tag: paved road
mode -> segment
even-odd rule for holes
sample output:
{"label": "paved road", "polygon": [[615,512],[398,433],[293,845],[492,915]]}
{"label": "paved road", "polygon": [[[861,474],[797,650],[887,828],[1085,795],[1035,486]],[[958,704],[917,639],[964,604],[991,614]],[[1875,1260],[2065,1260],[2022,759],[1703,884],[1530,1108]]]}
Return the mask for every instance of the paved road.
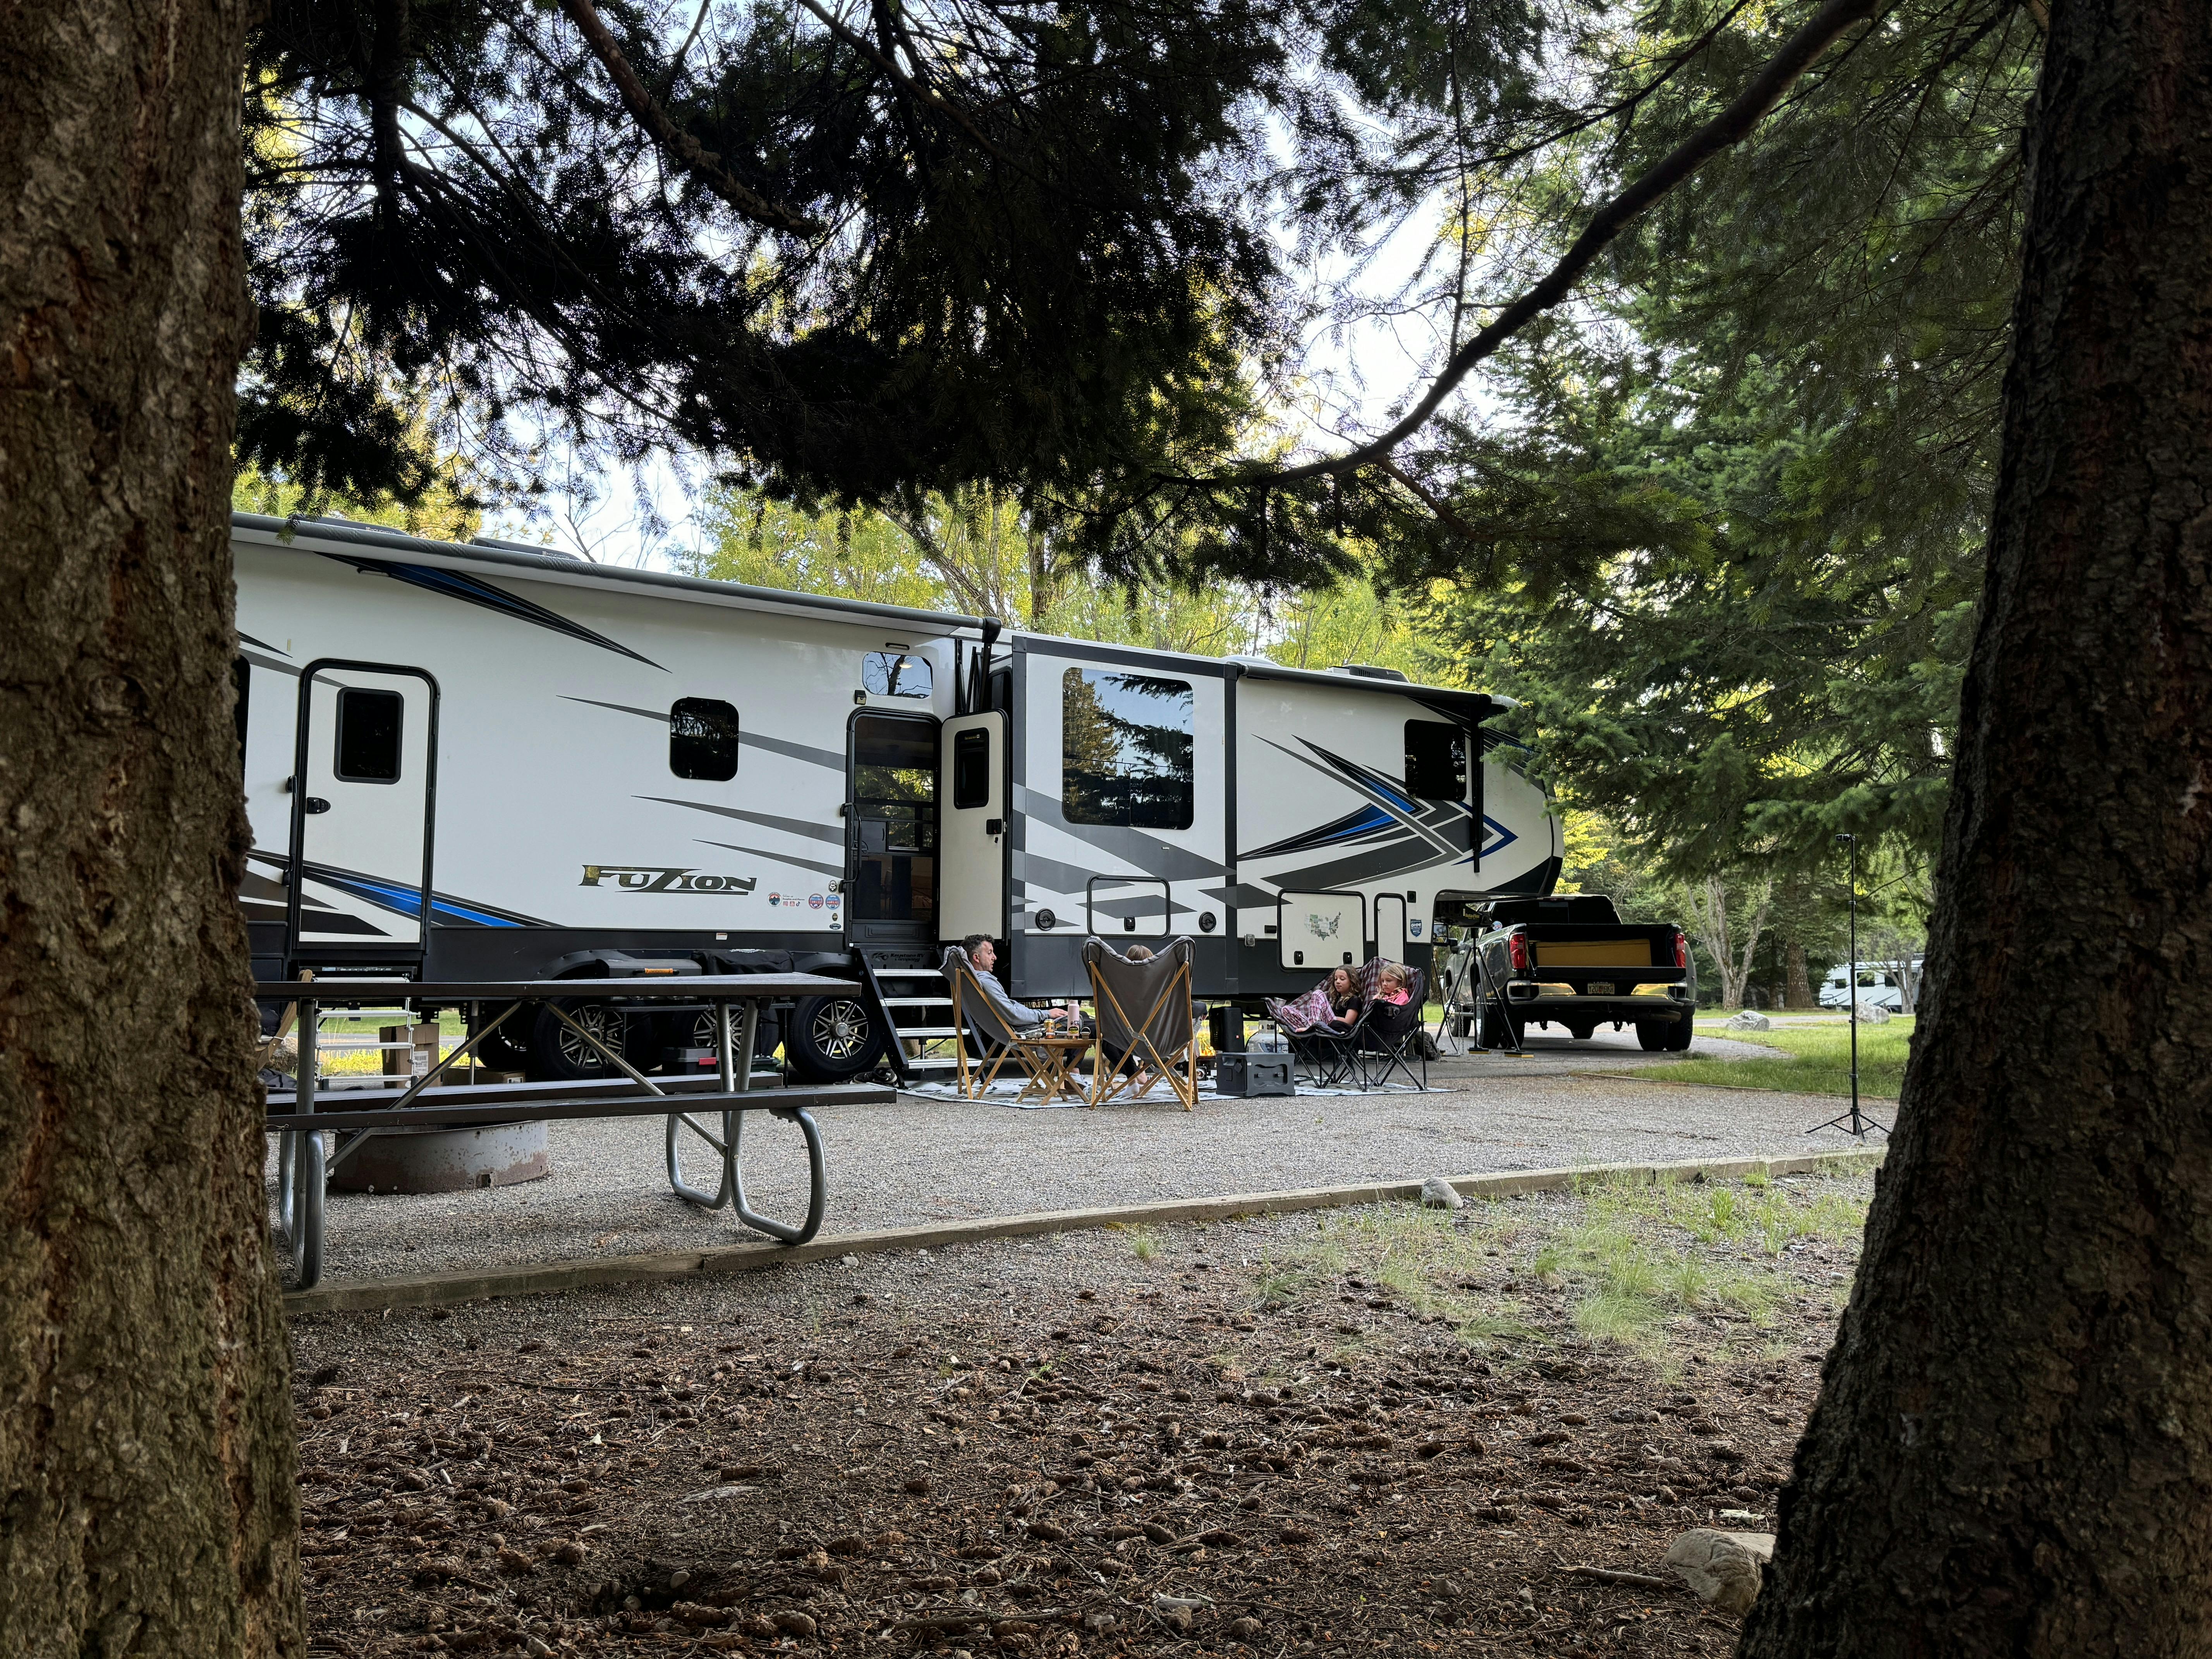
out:
{"label": "paved road", "polygon": [[[1854,1144],[1839,1133],[1804,1132],[1837,1109],[1827,1097],[1662,1085],[1601,1074],[1639,1070],[1670,1057],[1642,1054],[1630,1034],[1577,1043],[1531,1033],[1528,1057],[1475,1056],[1432,1066],[1433,1093],[1202,1102],[1194,1114],[1161,1104],[1028,1111],[961,1101],[904,1097],[891,1105],[838,1107],[820,1113],[834,1182],[827,1232],[1045,1209],[1592,1162],[1651,1161],[1790,1152]],[[327,1275],[338,1278],[709,1246],[753,1237],[723,1212],[702,1213],[674,1199],[665,1182],[662,1121],[631,1119],[551,1126],[552,1176],[516,1188],[427,1196],[331,1194]],[[794,1217],[803,1204],[804,1170],[794,1129],[763,1119],[747,1133],[749,1191],[757,1209]],[[1731,1059],[1771,1051],[1699,1035],[1693,1051]]]}

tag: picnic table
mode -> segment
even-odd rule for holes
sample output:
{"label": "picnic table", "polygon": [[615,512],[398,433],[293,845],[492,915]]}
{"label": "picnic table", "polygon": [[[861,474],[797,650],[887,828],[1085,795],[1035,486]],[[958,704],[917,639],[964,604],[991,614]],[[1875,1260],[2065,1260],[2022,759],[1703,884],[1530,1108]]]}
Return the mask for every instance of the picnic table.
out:
{"label": "picnic table", "polygon": [[[722,975],[656,975],[620,979],[431,981],[352,976],[257,983],[257,1000],[298,1006],[297,1090],[269,1093],[266,1129],[278,1137],[278,1219],[295,1262],[297,1289],[319,1282],[324,1255],[324,1196],[328,1174],[374,1135],[395,1130],[459,1128],[512,1121],[666,1115],[666,1170],[677,1195],[707,1209],[730,1207],[741,1223],[787,1245],[805,1243],[818,1231],[827,1200],[822,1135],[811,1109],[836,1103],[889,1103],[895,1091],[870,1084],[755,1089],[752,1061],[763,1003],[852,990],[848,980],[799,972]],[[369,1000],[422,1009],[462,1008],[471,1015],[467,1039],[398,1091],[319,1088],[316,1073],[317,1013],[323,1006],[356,1006]],[[718,1074],[649,1078],[569,1014],[562,1004],[582,1001],[706,1003],[714,1012]],[[520,1009],[541,1003],[623,1077],[591,1081],[454,1085],[440,1079]],[[764,1110],[799,1127],[807,1151],[810,1188],[806,1218],[795,1225],[754,1212],[745,1196],[741,1158],[744,1113]],[[684,1179],[680,1152],[684,1133],[696,1135],[719,1158],[721,1179],[714,1192],[693,1187]],[[694,1115],[720,1113],[720,1133]],[[328,1132],[337,1142],[326,1155],[322,1136]]]}

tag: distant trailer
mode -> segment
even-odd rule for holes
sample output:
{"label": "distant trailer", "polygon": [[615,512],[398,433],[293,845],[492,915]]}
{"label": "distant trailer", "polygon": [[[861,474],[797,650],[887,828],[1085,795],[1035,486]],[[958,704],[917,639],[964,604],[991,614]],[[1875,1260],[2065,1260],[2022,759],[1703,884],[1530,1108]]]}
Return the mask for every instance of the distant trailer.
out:
{"label": "distant trailer", "polygon": [[[924,977],[947,941],[981,933],[1006,942],[1001,973],[1015,996],[1035,1000],[1086,992],[1079,942],[1094,932],[1121,945],[1190,933],[1199,996],[1245,1000],[1307,988],[1324,969],[1378,953],[1425,965],[1437,906],[1553,889],[1563,839],[1545,794],[1481,723],[1510,702],[1354,667],[1322,672],[1009,632],[994,621],[609,567],[503,544],[446,544],[349,522],[233,515],[240,647],[238,714],[253,843],[242,894],[258,978],[349,973],[439,979],[600,977],[774,965],[819,972],[860,957],[880,975]],[[824,1081],[871,1069],[890,1036],[857,1000],[793,1010],[782,1039],[800,1071]],[[530,1066],[556,1076],[597,1063],[531,1038]],[[632,1044],[657,1062],[665,1030]]]}

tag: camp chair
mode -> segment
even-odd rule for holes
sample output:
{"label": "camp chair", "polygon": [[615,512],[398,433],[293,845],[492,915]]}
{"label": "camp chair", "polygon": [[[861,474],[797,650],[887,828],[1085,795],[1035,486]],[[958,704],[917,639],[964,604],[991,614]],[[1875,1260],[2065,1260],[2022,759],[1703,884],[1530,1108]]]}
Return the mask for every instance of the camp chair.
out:
{"label": "camp chair", "polygon": [[1087,1104],[1095,1107],[1129,1088],[1135,1080],[1127,1062],[1167,1082],[1187,1111],[1194,1109],[1197,1088],[1195,1029],[1193,1012],[1191,968],[1195,943],[1187,937],[1178,938],[1146,962],[1130,962],[1097,937],[1086,939],[1081,950],[1093,989],[1097,1049]]}
{"label": "camp chair", "polygon": [[1290,1003],[1267,998],[1266,1005],[1288,1040],[1293,1061],[1306,1067],[1309,1084],[1316,1088],[1333,1088],[1358,1079],[1358,1062],[1352,1040],[1353,1029],[1322,1023],[1322,1012],[1328,1007],[1328,977],[1324,977],[1314,988]]}
{"label": "camp chair", "polygon": [[975,1059],[972,1073],[968,1044],[963,1038],[954,1042],[961,1095],[970,1099],[988,1090],[1009,1060],[1015,1061],[1028,1079],[1017,1099],[1053,1099],[1071,1088],[1066,1067],[1071,1048],[1046,1041],[1043,1024],[1021,1030],[1013,1029],[975,980],[975,970],[963,947],[951,945],[945,949],[939,969],[950,985],[955,1030],[974,1033],[984,1052]]}
{"label": "camp chair", "polygon": [[[1428,989],[1427,975],[1422,970],[1408,967],[1410,997],[1403,1006],[1383,1002],[1372,994],[1351,1035],[1361,1062],[1363,1088],[1387,1088],[1394,1073],[1402,1074],[1408,1084],[1425,1091],[1427,1088],[1427,1049],[1420,1040],[1425,1035],[1421,1019]],[[1375,991],[1379,994],[1382,961],[1372,963]],[[1413,1067],[1419,1066],[1418,1078]]]}

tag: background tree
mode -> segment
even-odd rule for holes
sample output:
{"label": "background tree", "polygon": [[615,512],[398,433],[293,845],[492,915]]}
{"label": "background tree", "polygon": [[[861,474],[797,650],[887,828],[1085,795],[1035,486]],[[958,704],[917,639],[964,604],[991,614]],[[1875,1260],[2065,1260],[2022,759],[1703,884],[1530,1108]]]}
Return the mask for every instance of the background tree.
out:
{"label": "background tree", "polygon": [[1989,553],[1930,927],[1929,983],[1856,1281],[1782,1510],[1777,1559],[1742,1639],[1747,1659],[1820,1655],[2180,1655],[2198,1650],[2212,1591],[2212,1380],[2201,1363],[2212,1290],[2212,1190],[2203,1173],[2212,1087],[2212,28],[2197,0],[2059,0],[2027,149],[2031,183]]}
{"label": "background tree", "polygon": [[228,666],[236,649],[228,538],[234,370],[250,325],[240,252],[238,90],[247,8],[220,0],[155,9],[89,0],[12,14],[0,51],[0,1651],[13,1656],[302,1654],[305,1650],[285,1341],[265,1241],[260,1124],[243,923],[235,902],[246,836]]}

